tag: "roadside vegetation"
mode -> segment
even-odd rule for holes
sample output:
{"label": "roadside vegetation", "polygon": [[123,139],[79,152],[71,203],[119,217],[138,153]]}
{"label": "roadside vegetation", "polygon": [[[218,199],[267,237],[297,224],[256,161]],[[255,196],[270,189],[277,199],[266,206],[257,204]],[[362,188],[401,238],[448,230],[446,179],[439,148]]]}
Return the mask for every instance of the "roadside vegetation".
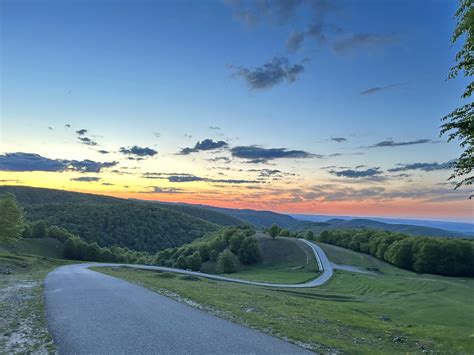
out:
{"label": "roadside vegetation", "polygon": [[381,260],[386,261],[398,267],[420,273],[426,273],[450,276],[474,276],[474,243],[470,240],[447,239],[428,237],[415,237],[397,233],[368,230],[357,230],[337,231],[323,231],[317,240],[324,243],[331,244],[372,255]]}
{"label": "roadside vegetation", "polygon": [[302,283],[315,278],[318,270],[314,256],[310,248],[306,245],[293,238],[270,238],[258,233],[250,226],[235,226],[224,228],[208,237],[202,238],[178,248],[165,249],[156,254],[153,264],[214,274],[219,274],[254,281],[277,283]]}
{"label": "roadside vegetation", "polygon": [[355,353],[394,352],[431,352],[472,353],[474,349],[474,337],[472,331],[474,320],[474,305],[471,300],[474,289],[474,279],[453,278],[434,275],[421,275],[395,267],[368,255],[329,245],[321,245],[325,250],[332,249],[329,256],[331,261],[363,268],[371,267],[378,270],[378,274],[362,274],[336,270],[332,279],[322,287],[307,289],[276,289],[215,281],[167,273],[123,268],[96,268],[95,270],[133,282],[165,295],[225,318],[263,331],[313,350],[323,352],[341,351]]}
{"label": "roadside vegetation", "polygon": [[54,353],[55,349],[52,339],[47,329],[43,300],[43,281],[47,274],[57,267],[66,264],[65,260],[52,259],[42,256],[28,254],[41,253],[51,246],[51,241],[45,240],[47,245],[39,247],[39,243],[33,243],[29,249],[28,245],[31,240],[23,241],[21,246],[22,252],[10,251],[12,247],[0,243],[0,353],[10,354],[15,353]]}
{"label": "roadside vegetation", "polygon": [[222,273],[232,273],[237,271],[240,264],[247,265],[252,265],[262,260],[262,252],[258,241],[255,236],[255,230],[249,226],[237,226],[224,228],[208,237],[197,240],[192,243],[176,248],[165,249],[157,253],[154,263],[158,265],[183,269],[189,269],[195,271],[200,271],[204,263],[210,262],[215,264],[215,271]]}

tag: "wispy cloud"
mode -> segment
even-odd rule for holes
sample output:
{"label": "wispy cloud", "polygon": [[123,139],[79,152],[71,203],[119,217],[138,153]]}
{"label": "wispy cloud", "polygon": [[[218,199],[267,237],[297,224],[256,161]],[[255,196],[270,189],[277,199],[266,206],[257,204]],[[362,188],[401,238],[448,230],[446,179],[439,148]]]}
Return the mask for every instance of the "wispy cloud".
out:
{"label": "wispy cloud", "polygon": [[334,170],[329,170],[329,174],[330,173],[339,177],[356,178],[364,178],[371,177],[383,174],[383,170],[382,172],[379,167],[374,167],[376,168],[370,168],[362,170],[358,169],[354,169]]}
{"label": "wispy cloud", "polygon": [[304,70],[304,66],[300,64],[290,64],[288,59],[284,57],[275,57],[270,62],[266,63],[259,67],[251,69],[239,66],[230,66],[234,76],[244,79],[250,89],[268,89],[277,85],[285,81],[292,83],[297,80],[299,76]]}
{"label": "wispy cloud", "polygon": [[333,49],[338,53],[342,54],[350,52],[356,50],[360,49],[371,50],[377,50],[396,43],[398,40],[396,36],[389,34],[365,33],[352,33],[338,40],[333,43]]}
{"label": "wispy cloud", "polygon": [[371,87],[360,92],[361,95],[372,95],[380,92],[405,85],[404,83],[395,83],[393,84],[388,85],[384,86],[381,86]]}
{"label": "wispy cloud", "polygon": [[419,163],[401,164],[397,164],[397,167],[388,169],[389,172],[400,172],[412,170],[419,170],[427,172],[435,171],[440,170],[448,170],[453,168],[454,161],[447,161],[449,162],[441,163],[436,162],[430,163],[425,163],[417,162]]}
{"label": "wispy cloud", "polygon": [[93,140],[89,138],[84,136],[84,137],[79,136],[78,138],[82,144],[88,145],[91,146],[96,146],[99,144]]}
{"label": "wispy cloud", "polygon": [[132,156],[132,158],[140,157],[142,158],[155,156],[158,152],[155,150],[151,148],[145,147],[140,147],[135,145],[135,146],[130,147],[126,148],[125,147],[121,147],[119,151],[123,154]]}
{"label": "wispy cloud", "polygon": [[211,139],[205,139],[202,141],[198,141],[195,145],[194,147],[188,147],[181,149],[181,151],[177,154],[182,155],[187,155],[195,152],[204,151],[208,151],[215,150],[227,147],[228,143],[224,141],[214,141]]}
{"label": "wispy cloud", "polygon": [[415,139],[417,140],[396,142],[392,140],[388,140],[382,141],[372,145],[368,146],[368,148],[390,147],[395,147],[413,145],[432,143],[434,142],[430,139]]}
{"label": "wispy cloud", "polygon": [[290,150],[286,148],[264,148],[254,145],[250,146],[237,146],[230,149],[232,156],[238,158],[244,159],[248,159],[248,162],[255,163],[262,163],[266,162],[270,160],[286,158],[291,158],[300,159],[316,157],[323,157],[305,151],[299,150]]}
{"label": "wispy cloud", "polygon": [[260,183],[262,182],[257,180],[237,179],[219,179],[207,178],[191,175],[185,174],[187,175],[172,175],[167,178],[169,182],[176,183],[198,182],[202,181],[203,182],[219,183],[228,184],[247,184]]}
{"label": "wispy cloud", "polygon": [[161,194],[180,194],[186,192],[185,190],[177,188],[166,187],[154,186],[150,186],[149,189],[151,190],[141,191],[140,192],[140,193],[144,193]]}
{"label": "wispy cloud", "polygon": [[84,176],[82,177],[78,177],[69,179],[72,181],[85,182],[96,182],[101,180],[102,179],[98,177],[94,177]]}

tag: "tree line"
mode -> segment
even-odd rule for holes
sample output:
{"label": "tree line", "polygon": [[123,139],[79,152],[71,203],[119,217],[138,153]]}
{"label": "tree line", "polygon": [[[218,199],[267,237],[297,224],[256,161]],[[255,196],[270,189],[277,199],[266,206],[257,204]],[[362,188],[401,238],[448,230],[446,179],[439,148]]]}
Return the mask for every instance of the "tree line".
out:
{"label": "tree line", "polygon": [[452,239],[432,237],[418,237],[385,231],[367,230],[333,230],[331,231],[323,231],[317,239],[317,241],[338,246],[365,253],[404,269],[410,270],[420,273],[426,273],[450,276],[474,276],[474,243],[468,240]]}
{"label": "tree line", "polygon": [[157,252],[154,263],[162,266],[173,267],[183,269],[190,269],[194,271],[200,271],[203,264],[208,261],[215,262],[217,271],[221,273],[231,273],[237,271],[240,264],[250,265],[261,261],[262,255],[259,242],[255,236],[255,232],[253,228],[249,226],[236,226],[232,227],[226,227],[208,237],[197,240],[192,243],[180,247],[170,248]]}

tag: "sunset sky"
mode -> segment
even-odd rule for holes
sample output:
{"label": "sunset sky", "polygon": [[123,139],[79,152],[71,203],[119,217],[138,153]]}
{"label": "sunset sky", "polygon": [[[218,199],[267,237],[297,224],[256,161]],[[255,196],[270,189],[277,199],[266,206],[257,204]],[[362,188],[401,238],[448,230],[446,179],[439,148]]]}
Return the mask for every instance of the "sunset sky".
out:
{"label": "sunset sky", "polygon": [[25,185],[113,195],[119,197],[206,204],[229,207],[263,209],[285,212],[341,215],[473,220],[473,203],[466,189],[453,190],[453,182],[448,182],[451,161],[461,153],[457,142],[446,143],[446,137],[439,137],[440,118],[464,102],[459,98],[467,82],[464,78],[445,81],[459,45],[451,45],[456,1],[432,0],[366,1],[285,0],[235,1],[91,1],[20,1],[4,0],[0,2],[1,41],[0,184]]}

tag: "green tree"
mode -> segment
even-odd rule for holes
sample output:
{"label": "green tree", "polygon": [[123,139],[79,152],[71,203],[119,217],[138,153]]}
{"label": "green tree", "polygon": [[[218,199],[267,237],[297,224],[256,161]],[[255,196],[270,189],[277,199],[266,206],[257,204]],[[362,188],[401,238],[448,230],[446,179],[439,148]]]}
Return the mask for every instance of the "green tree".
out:
{"label": "green tree", "polygon": [[[474,181],[474,176],[471,174],[474,166],[474,102],[469,102],[455,110],[441,119],[446,122],[441,127],[440,135],[448,133],[448,142],[457,138],[460,142],[460,146],[465,150],[454,164],[454,170],[449,179],[461,178],[454,187],[458,188],[463,185],[471,185]],[[452,38],[453,44],[462,38],[466,39],[461,49],[456,55],[456,63],[451,69],[448,78],[451,79],[457,77],[460,72],[463,72],[465,77],[471,77],[474,72],[474,0],[461,0],[459,8],[456,13],[457,23]],[[469,100],[474,89],[474,82],[470,81],[461,97]]]}
{"label": "green tree", "polygon": [[183,269],[187,269],[187,261],[185,256],[184,255],[180,255],[177,260],[175,264],[174,265],[175,268]]}
{"label": "green tree", "polygon": [[31,238],[32,233],[30,225],[27,223],[25,223],[24,228],[21,235],[21,238]]}
{"label": "green tree", "polygon": [[23,213],[22,209],[18,205],[15,196],[12,194],[6,194],[0,197],[0,242],[11,243],[15,241],[20,237],[25,225],[24,220]]}
{"label": "green tree", "polygon": [[100,257],[100,261],[107,262],[113,262],[114,260],[113,255],[109,249],[107,248],[102,248],[101,250]]}
{"label": "green tree", "polygon": [[77,247],[76,242],[77,238],[73,237],[67,239],[63,247],[63,256],[64,258],[73,260],[78,259],[77,256]]}
{"label": "green tree", "polygon": [[243,242],[245,237],[244,234],[240,233],[239,233],[232,235],[229,239],[229,249],[235,254],[237,254]]}
{"label": "green tree", "polygon": [[210,260],[215,262],[215,260],[216,262],[219,254],[220,253],[216,250],[214,249],[209,252],[209,258]]}
{"label": "green tree", "polygon": [[46,238],[48,234],[48,230],[46,224],[43,220],[41,220],[35,222],[32,227],[32,238]]}
{"label": "green tree", "polygon": [[238,257],[241,262],[245,264],[254,264],[262,259],[262,253],[259,242],[258,242],[257,238],[253,237],[246,237],[243,241],[240,248],[238,252]]}
{"label": "green tree", "polygon": [[201,256],[202,262],[205,262],[209,260],[210,256],[209,257],[210,249],[207,243],[201,243],[198,248],[199,252]]}
{"label": "green tree", "polygon": [[290,231],[287,229],[281,229],[279,233],[280,236],[285,237],[290,237],[291,235]]}
{"label": "green tree", "polygon": [[305,236],[305,239],[310,240],[314,240],[315,238],[314,239],[314,234],[312,230],[308,230]]}
{"label": "green tree", "polygon": [[236,271],[237,269],[238,261],[236,256],[228,249],[227,249],[220,253],[217,259],[217,268],[220,273],[232,273]]}
{"label": "green tree", "polygon": [[269,235],[274,239],[279,235],[280,229],[277,224],[273,224],[270,228],[269,231]]}
{"label": "green tree", "polygon": [[91,261],[98,261],[100,256],[100,249],[99,245],[95,242],[94,243],[88,244],[85,249],[85,259]]}
{"label": "green tree", "polygon": [[47,235],[49,238],[53,238],[58,240],[62,242],[64,242],[68,239],[74,235],[70,233],[66,230],[62,228],[55,226],[50,226],[47,231]]}
{"label": "green tree", "polygon": [[413,238],[406,238],[399,240],[390,245],[384,257],[387,261],[401,268],[411,270],[413,269],[413,251],[412,253],[413,245]]}
{"label": "green tree", "polygon": [[201,269],[202,263],[201,255],[199,251],[195,251],[193,254],[187,257],[187,264],[188,268],[194,271],[198,271]]}

